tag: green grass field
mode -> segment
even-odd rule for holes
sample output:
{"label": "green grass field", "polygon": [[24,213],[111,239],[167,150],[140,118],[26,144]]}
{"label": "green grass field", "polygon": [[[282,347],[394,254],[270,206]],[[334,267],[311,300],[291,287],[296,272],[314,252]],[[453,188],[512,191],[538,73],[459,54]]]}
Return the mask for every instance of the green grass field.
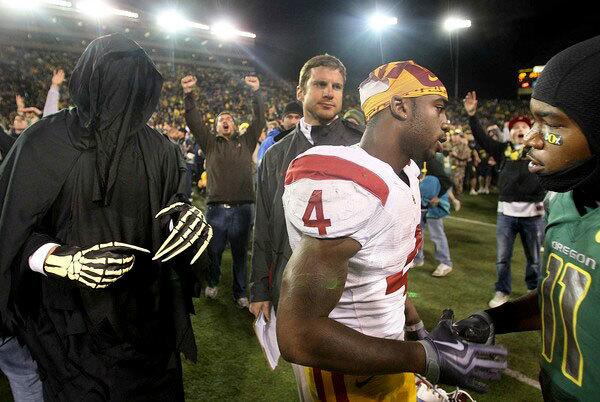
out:
{"label": "green grass field", "polygon": [[[199,361],[195,365],[184,362],[184,376],[186,399],[190,401],[289,401],[298,399],[290,365],[282,361],[275,371],[270,370],[255,338],[252,325],[253,319],[247,310],[240,310],[234,305],[231,294],[231,256],[228,251],[224,257],[222,286],[217,300],[197,299],[195,303],[197,313],[193,320],[199,352]],[[410,271],[409,290],[414,297],[414,301],[427,327],[432,328],[443,309],[449,307],[454,309],[456,318],[460,318],[485,307],[492,296],[495,279],[495,227],[451,218],[445,221],[454,267],[451,274],[443,278],[435,278],[430,275],[437,264],[433,261],[432,244],[426,239],[426,264]],[[533,379],[537,379],[537,356],[539,345],[537,333],[502,335],[496,340],[509,349],[509,368]],[[540,391],[505,374],[501,381],[494,384],[486,395],[471,394],[478,401],[542,401]],[[466,195],[460,212],[452,217],[494,224],[496,213],[496,195],[471,197]],[[523,250],[517,240],[513,262],[513,297],[525,294]],[[6,380],[2,379],[0,386],[0,401],[10,400],[10,392]]]}

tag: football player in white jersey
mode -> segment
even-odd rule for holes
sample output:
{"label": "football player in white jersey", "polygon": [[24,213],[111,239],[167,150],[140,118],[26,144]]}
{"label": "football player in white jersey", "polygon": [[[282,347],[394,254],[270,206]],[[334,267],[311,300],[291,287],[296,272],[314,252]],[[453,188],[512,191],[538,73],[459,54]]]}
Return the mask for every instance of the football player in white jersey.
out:
{"label": "football player in white jersey", "polygon": [[428,70],[411,61],[388,63],[374,70],[360,86],[361,104],[368,122],[361,143],[350,147],[321,146],[313,148],[297,157],[287,170],[283,200],[290,243],[293,253],[285,271],[278,309],[277,337],[283,358],[303,368],[294,370],[300,377],[302,399],[321,401],[416,401],[414,373],[424,374],[431,382],[462,386],[482,392],[488,387],[483,381],[498,378],[506,367],[506,350],[500,346],[472,344],[459,339],[452,327],[452,312],[445,311],[437,327],[424,339],[414,342],[404,340],[405,308],[407,288],[407,274],[422,243],[420,220],[419,170],[413,160],[429,158],[439,149],[448,124],[445,112],[447,92],[440,80]]}

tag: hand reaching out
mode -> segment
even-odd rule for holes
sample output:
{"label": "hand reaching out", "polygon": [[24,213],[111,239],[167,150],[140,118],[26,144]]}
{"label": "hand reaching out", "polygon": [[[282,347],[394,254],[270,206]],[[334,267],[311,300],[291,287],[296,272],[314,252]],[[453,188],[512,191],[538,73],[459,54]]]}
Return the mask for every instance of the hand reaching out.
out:
{"label": "hand reaching out", "polygon": [[51,85],[53,86],[60,87],[63,83],[65,79],[65,73],[63,69],[58,69],[53,71],[53,77],[52,75]]}
{"label": "hand reaching out", "polygon": [[259,78],[256,76],[246,76],[244,79],[245,84],[249,87],[250,87],[253,92],[255,92],[259,89],[260,83]]}
{"label": "hand reaching out", "polygon": [[470,92],[468,92],[463,102],[465,109],[465,110],[469,116],[473,116],[476,114],[478,102],[475,90]]}
{"label": "hand reaching out", "polygon": [[183,89],[184,94],[187,94],[192,92],[197,82],[197,78],[195,76],[190,75],[183,77],[181,80],[181,85]]}

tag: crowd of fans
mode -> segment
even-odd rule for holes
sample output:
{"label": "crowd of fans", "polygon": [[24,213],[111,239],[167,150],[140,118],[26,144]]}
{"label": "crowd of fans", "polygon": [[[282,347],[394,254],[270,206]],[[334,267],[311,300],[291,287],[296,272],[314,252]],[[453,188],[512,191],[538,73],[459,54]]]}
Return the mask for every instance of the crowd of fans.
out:
{"label": "crowd of fans", "polygon": [[[188,74],[195,74],[199,83],[198,109],[204,111],[203,119],[210,127],[214,124],[217,111],[228,110],[235,116],[238,126],[244,127],[243,123],[250,121],[252,110],[244,91],[244,72],[224,68],[220,69],[195,65],[190,60],[190,64],[156,63],[164,78],[161,100],[157,111],[151,118],[151,125],[161,130],[167,135],[175,129],[185,133],[184,100],[181,90],[180,79]],[[26,49],[15,46],[0,46],[0,75],[2,82],[0,89],[0,125],[7,133],[12,128],[18,115],[18,108],[29,125],[41,116],[54,71],[61,69],[68,73],[74,68],[78,55],[74,53]],[[456,174],[455,187],[464,185],[466,190],[473,194],[489,192],[490,183],[479,177],[477,166],[481,163],[481,153],[477,148],[469,128],[468,119],[461,100],[451,99],[448,104],[447,114],[454,126],[454,139],[447,142],[445,146],[448,156],[446,163]],[[261,77],[261,90],[265,103],[265,117],[267,125],[264,129],[265,133],[277,123],[286,104],[295,98],[295,84],[278,78]],[[499,127],[499,140],[508,140],[506,124],[515,115],[527,115],[528,107],[527,101],[490,99],[480,102],[479,110],[482,125],[486,127],[495,125]],[[344,99],[344,110],[360,109],[358,95],[347,89]],[[59,109],[70,105],[68,86],[64,84],[60,89]],[[482,162],[490,165],[491,177],[495,177],[494,158]],[[459,148],[464,154],[464,146],[468,146],[467,157],[459,159],[455,157]],[[193,177],[198,180],[203,170],[202,166],[195,166]],[[196,157],[196,165],[203,164],[203,157]],[[188,137],[187,150],[192,148]],[[28,112],[22,113],[23,107]],[[459,195],[462,190],[455,190]]]}

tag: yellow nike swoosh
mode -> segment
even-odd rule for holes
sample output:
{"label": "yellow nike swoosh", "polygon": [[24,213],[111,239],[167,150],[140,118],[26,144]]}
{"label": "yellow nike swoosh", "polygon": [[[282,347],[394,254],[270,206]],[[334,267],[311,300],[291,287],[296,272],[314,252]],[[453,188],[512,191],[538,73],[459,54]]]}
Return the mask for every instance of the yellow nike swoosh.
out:
{"label": "yellow nike swoosh", "polygon": [[438,81],[438,78],[435,76],[428,75],[428,79],[432,82]]}

